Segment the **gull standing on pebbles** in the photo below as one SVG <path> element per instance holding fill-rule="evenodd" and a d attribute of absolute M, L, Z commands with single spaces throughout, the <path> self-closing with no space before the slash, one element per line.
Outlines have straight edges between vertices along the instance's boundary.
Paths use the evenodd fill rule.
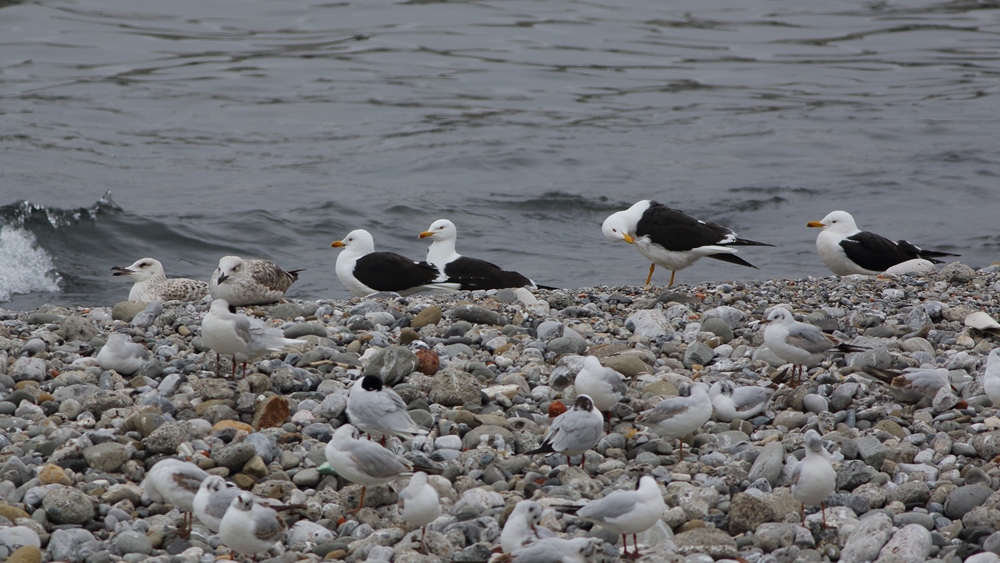
<path fill-rule="evenodd" d="M 894 266 L 908 261 L 922 259 L 936 264 L 942 262 L 934 258 L 959 255 L 944 252 L 924 250 L 905 240 L 893 241 L 874 233 L 859 230 L 853 217 L 845 211 L 838 210 L 830 213 L 820 221 L 809 221 L 807 227 L 823 229 L 817 237 L 816 245 L 819 256 L 828 269 L 838 276 L 857 274 L 875 275 L 881 273 Z"/>
<path fill-rule="evenodd" d="M 552 531 L 540 525 L 543 509 L 539 503 L 531 500 L 521 500 L 514 507 L 507 519 L 500 535 L 500 545 L 503 553 L 511 553 L 518 549 L 546 538 L 556 537 Z"/>
<path fill-rule="evenodd" d="M 235 313 L 235 309 L 223 299 L 217 299 L 212 302 L 209 312 L 204 316 L 202 323 L 202 338 L 207 346 L 217 352 L 217 374 L 219 370 L 219 354 L 233 355 L 233 367 L 232 376 L 235 377 L 237 360 L 242 361 L 244 377 L 246 372 L 246 362 L 254 360 L 270 352 L 277 352 L 288 346 L 306 345 L 308 341 L 285 338 L 281 329 L 269 327 L 259 320 Z"/>
<path fill-rule="evenodd" d="M 252 494 L 243 491 L 234 499 L 222 518 L 219 528 L 219 533 L 223 543 L 233 551 L 246 555 L 252 555 L 269 550 L 279 542 L 286 528 L 284 522 L 278 515 L 276 511 L 257 502 Z"/>
<path fill-rule="evenodd" d="M 1000 347 L 991 351 L 988 356 L 983 372 L 983 388 L 995 408 L 1000 408 Z"/>
<path fill-rule="evenodd" d="M 622 535 L 624 558 L 638 558 L 637 534 L 649 529 L 658 521 L 666 508 L 659 486 L 654 478 L 644 474 L 639 480 L 637 489 L 628 491 L 616 491 L 603 498 L 593 500 L 575 512 L 578 517 L 593 522 Z M 634 553 L 629 554 L 627 547 L 627 536 L 633 535 Z"/>
<path fill-rule="evenodd" d="M 713 411 L 712 402 L 708 394 L 708 386 L 703 383 L 694 383 L 690 389 L 690 395 L 686 397 L 679 396 L 666 398 L 653 408 L 642 412 L 636 419 L 637 423 L 646 427 L 663 438 L 670 439 L 676 438 L 679 443 L 679 459 L 683 461 L 683 438 L 702 427 L 711 418 Z"/>
<path fill-rule="evenodd" d="M 775 307 L 764 322 L 767 326 L 764 332 L 764 342 L 773 353 L 785 361 L 793 364 L 793 379 L 798 384 L 802 382 L 803 366 L 812 366 L 826 357 L 829 352 L 838 351 L 845 353 L 862 352 L 865 348 L 842 343 L 834 337 L 825 333 L 815 325 L 795 321 L 791 311 L 782 307 Z M 796 369 L 798 378 L 794 377 Z"/>
<path fill-rule="evenodd" d="M 645 285 L 649 286 L 656 264 L 672 271 L 669 286 L 673 285 L 676 272 L 692 265 L 703 256 L 734 264 L 755 268 L 752 264 L 735 255 L 736 249 L 732 246 L 768 246 L 772 245 L 739 238 L 731 229 L 714 223 L 696 219 L 680 211 L 651 200 L 641 200 L 626 210 L 617 212 L 607 217 L 602 226 L 602 231 L 606 238 L 613 241 L 623 240 L 636 246 L 637 250 L 652 263 Z"/>
<path fill-rule="evenodd" d="M 794 466 L 791 479 L 791 492 L 793 497 L 802 504 L 802 522 L 805 522 L 804 510 L 806 504 L 813 506 L 817 504 L 821 505 L 823 527 L 826 527 L 825 514 L 825 499 L 834 492 L 836 485 L 836 473 L 832 465 L 832 456 L 823 446 L 821 437 L 815 430 L 809 429 L 805 435 L 805 457 Z"/>
<path fill-rule="evenodd" d="M 544 438 L 541 446 L 537 449 L 526 453 L 530 455 L 542 453 L 557 452 L 565 455 L 567 459 L 567 465 L 570 465 L 570 458 L 574 455 L 581 455 L 581 468 L 585 461 L 585 452 L 595 446 L 603 435 L 604 417 L 596 408 L 591 398 L 587 395 L 577 395 L 572 408 L 556 417 L 551 424 Z"/>
<path fill-rule="evenodd" d="M 172 458 L 166 458 L 156 463 L 147 473 L 140 485 L 144 490 L 149 498 L 155 502 L 168 503 L 178 508 L 184 513 L 181 530 L 181 534 L 184 538 L 190 531 L 194 499 L 202 482 L 210 475 L 195 464 Z"/>
<path fill-rule="evenodd" d="M 114 332 L 108 335 L 107 342 L 98 353 L 97 361 L 101 369 L 114 371 L 124 376 L 132 375 L 144 365 L 149 359 L 149 353 L 143 345 L 131 341 L 125 334 Z"/>
<path fill-rule="evenodd" d="M 278 302 L 293 283 L 298 280 L 298 273 L 301 269 L 289 271 L 284 270 L 271 261 L 258 259 L 245 259 L 235 256 L 223 256 L 210 279 L 210 293 L 214 299 L 223 299 L 235 306 L 242 306 L 268 304 Z"/>
<path fill-rule="evenodd" d="M 193 513 L 207 528 L 218 534 L 222 519 L 236 497 L 245 492 L 232 483 L 228 483 L 221 477 L 217 475 L 209 475 L 202 483 L 193 501 Z M 251 494 L 255 501 L 279 512 L 287 510 L 302 509 L 306 505 L 283 505 L 271 499 L 264 499 Z"/>
<path fill-rule="evenodd" d="M 755 416 L 764 410 L 770 397 L 773 393 L 772 389 L 766 387 L 752 386 L 735 387 L 733 383 L 727 380 L 721 380 L 716 382 L 710 387 L 709 392 L 716 419 L 722 422 L 730 422 L 736 418 L 746 420 Z"/>
<path fill-rule="evenodd" d="M 352 425 L 371 436 L 381 437 L 384 446 L 385 435 L 395 435 L 405 439 L 412 439 L 415 434 L 427 434 L 426 430 L 418 426 L 408 414 L 405 403 L 399 395 L 390 388 L 384 386 L 381 378 L 374 375 L 367 375 L 357 380 L 352 386 L 348 396 L 347 413 Z"/>
<path fill-rule="evenodd" d="M 162 264 L 157 260 L 150 258 L 143 258 L 126 267 L 115 266 L 111 268 L 114 276 L 129 276 L 134 282 L 129 294 L 129 301 L 138 301 L 143 302 L 176 300 L 187 301 L 200 301 L 208 292 L 209 284 L 203 281 L 185 278 L 179 278 L 167 279 Z"/>
<path fill-rule="evenodd" d="M 367 486 L 388 483 L 412 475 L 413 464 L 374 442 L 357 440 L 357 430 L 354 426 L 347 424 L 337 428 L 325 449 L 326 458 L 330 466 L 340 476 L 352 482 L 363 485 L 357 510 L 362 509 Z"/>
<path fill-rule="evenodd" d="M 610 409 L 628 395 L 628 388 L 624 381 L 622 374 L 611 368 L 604 367 L 596 356 L 587 356 L 584 361 L 583 367 L 578 373 L 574 382 L 574 386 L 578 394 L 585 394 L 589 396 L 598 410 L 607 413 L 607 421 L 610 432 L 610 424 L 611 416 Z"/>
<path fill-rule="evenodd" d="M 419 550 L 423 550 L 426 525 L 434 521 L 442 512 L 438 493 L 428 482 L 428 477 L 426 473 L 418 471 L 414 473 L 406 487 L 399 493 L 400 515 L 404 521 L 411 526 L 422 528 Z"/>

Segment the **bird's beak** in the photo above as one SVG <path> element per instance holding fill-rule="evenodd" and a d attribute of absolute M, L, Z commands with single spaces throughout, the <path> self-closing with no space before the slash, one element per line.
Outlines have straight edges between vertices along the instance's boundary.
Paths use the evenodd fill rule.
<path fill-rule="evenodd" d="M 419 238 L 423 238 L 432 237 L 434 233 L 430 231 L 424 231 L 419 234 Z"/>
<path fill-rule="evenodd" d="M 222 284 L 225 280 L 229 278 L 229 275 L 223 273 L 219 275 L 217 282 L 218 284 Z"/>
<path fill-rule="evenodd" d="M 335 241 L 331 243 L 331 247 L 338 248 L 346 247 L 345 246 L 345 244 L 341 241 Z"/>
<path fill-rule="evenodd" d="M 806 224 L 807 227 L 814 228 L 824 228 L 826 225 L 819 221 L 811 221 Z"/>
<path fill-rule="evenodd" d="M 132 271 L 125 267 L 115 266 L 110 269 L 114 272 L 113 276 L 123 276 L 131 275 Z"/>
<path fill-rule="evenodd" d="M 623 233 L 623 237 L 626 242 L 632 244 L 634 244 L 634 238 L 627 233 Z"/>

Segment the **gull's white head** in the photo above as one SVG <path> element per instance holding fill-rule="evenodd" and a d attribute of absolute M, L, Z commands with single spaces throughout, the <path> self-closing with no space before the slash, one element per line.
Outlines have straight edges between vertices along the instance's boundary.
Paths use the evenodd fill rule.
<path fill-rule="evenodd" d="M 221 312 L 236 313 L 235 307 L 231 306 L 226 300 L 220 298 L 212 301 L 210 305 L 210 312 L 213 313 L 223 313 Z"/>
<path fill-rule="evenodd" d="M 239 510 L 249 512 L 252 510 L 254 503 L 254 497 L 249 493 L 241 493 L 235 498 L 233 500 L 230 506 L 231 509 Z"/>
<path fill-rule="evenodd" d="M 533 527 L 541 521 L 543 510 L 540 504 L 534 501 L 528 500 L 522 500 L 516 504 L 509 518 L 520 514 L 528 524 Z"/>
<path fill-rule="evenodd" d="M 767 322 L 782 325 L 789 325 L 795 322 L 791 311 L 782 307 L 775 307 L 767 317 Z"/>
<path fill-rule="evenodd" d="M 106 342 L 106 346 L 108 346 L 112 349 L 118 349 L 125 345 L 128 342 L 132 341 L 124 334 L 116 332 L 110 332 Z"/>
<path fill-rule="evenodd" d="M 805 434 L 805 445 L 807 450 L 814 453 L 819 453 L 823 450 L 822 439 L 817 431 L 810 429 Z"/>
<path fill-rule="evenodd" d="M 219 261 L 218 266 L 214 274 L 216 283 L 220 285 L 227 282 L 232 283 L 240 279 L 245 278 L 247 274 L 244 267 L 245 261 L 241 258 L 237 256 L 224 256 Z"/>
<path fill-rule="evenodd" d="M 837 233 L 852 234 L 859 230 L 852 216 L 846 211 L 837 210 L 830 213 L 820 221 L 811 221 L 806 225 L 809 227 L 822 229 Z"/>
<path fill-rule="evenodd" d="M 226 484 L 224 479 L 217 475 L 210 475 L 202 481 L 200 488 L 212 493 L 216 493 L 226 488 Z"/>
<path fill-rule="evenodd" d="M 363 229 L 358 229 L 351 232 L 340 241 L 334 241 L 330 246 L 336 248 L 345 248 L 344 252 L 359 255 L 365 255 L 374 252 L 374 241 L 372 235 L 367 231 Z"/>
<path fill-rule="evenodd" d="M 619 211 L 607 217 L 602 226 L 602 231 L 605 237 L 610 240 L 615 241 L 623 240 L 629 243 L 634 243 L 634 238 L 629 233 L 630 228 L 628 220 L 626 216 L 627 211 Z"/>
<path fill-rule="evenodd" d="M 586 356 L 584 360 L 584 369 L 592 371 L 600 371 L 603 367 L 599 359 L 595 356 Z"/>
<path fill-rule="evenodd" d="M 429 237 L 434 241 L 453 240 L 457 238 L 457 229 L 452 221 L 445 219 L 439 219 L 431 224 L 428 230 L 420 233 L 418 238 L 425 238 Z"/>
<path fill-rule="evenodd" d="M 156 260 L 149 257 L 138 260 L 128 267 L 122 267 L 116 266 L 111 268 L 114 276 L 127 276 L 136 282 L 140 282 L 159 277 L 164 279 L 165 273 L 162 264 Z"/>

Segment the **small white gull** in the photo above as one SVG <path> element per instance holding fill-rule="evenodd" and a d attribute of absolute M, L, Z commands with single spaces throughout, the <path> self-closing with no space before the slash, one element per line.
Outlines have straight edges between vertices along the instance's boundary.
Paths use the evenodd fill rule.
<path fill-rule="evenodd" d="M 590 502 L 576 511 L 576 516 L 600 525 L 622 536 L 624 557 L 631 558 L 638 558 L 637 534 L 649 529 L 659 520 L 666 507 L 659 486 L 654 478 L 644 474 L 639 480 L 637 488 L 633 490 L 613 492 L 607 496 Z M 634 552 L 629 555 L 627 547 L 627 535 L 633 535 Z"/>
<path fill-rule="evenodd" d="M 428 483 L 428 477 L 426 473 L 419 471 L 414 473 L 406 487 L 399 494 L 400 516 L 409 526 L 420 527 L 422 531 L 419 549 L 423 549 L 427 524 L 433 522 L 442 512 L 439 495 L 434 487 Z"/>
<path fill-rule="evenodd" d="M 568 466 L 573 455 L 581 455 L 581 468 L 585 461 L 584 453 L 595 446 L 603 435 L 604 417 L 595 407 L 590 397 L 586 395 L 577 395 L 572 408 L 561 414 L 553 420 L 546 434 L 540 447 L 526 453 L 530 455 L 552 452 L 557 452 L 566 456 Z"/>
<path fill-rule="evenodd" d="M 787 362 L 793 364 L 793 381 L 801 384 L 803 368 L 811 366 L 823 360 L 829 353 L 837 351 L 847 353 L 864 351 L 864 348 L 843 343 L 834 337 L 825 333 L 815 325 L 796 321 L 788 309 L 778 306 L 773 309 L 764 322 L 767 326 L 764 332 L 764 343 L 776 355 Z M 794 377 L 795 370 L 798 377 Z"/>
<path fill-rule="evenodd" d="M 679 443 L 679 459 L 683 461 L 683 438 L 699 429 L 711 418 L 713 411 L 712 402 L 708 394 L 708 385 L 699 382 L 691 385 L 689 396 L 669 397 L 661 401 L 653 408 L 640 413 L 636 420 L 638 424 L 648 427 L 653 432 L 666 439 L 677 439 Z"/>
<path fill-rule="evenodd" d="M 552 531 L 540 525 L 543 512 L 542 506 L 535 501 L 526 499 L 518 502 L 508 517 L 500 534 L 500 546 L 504 553 L 510 553 L 520 548 L 545 538 L 555 536 Z"/>
<path fill-rule="evenodd" d="M 359 430 L 375 437 L 382 437 L 384 442 L 384 435 L 394 435 L 410 440 L 417 434 L 424 434 L 428 432 L 416 424 L 408 413 L 405 402 L 392 388 L 385 387 L 381 378 L 374 375 L 368 375 L 360 378 L 353 384 L 348 394 L 347 413 L 351 423 Z"/>
<path fill-rule="evenodd" d="M 277 328 L 269 327 L 260 320 L 236 313 L 234 308 L 223 299 L 217 299 L 212 302 L 209 312 L 202 319 L 201 334 L 205 344 L 217 353 L 217 373 L 220 354 L 233 356 L 232 376 L 235 377 L 237 360 L 244 362 L 243 373 L 246 374 L 246 363 L 272 352 L 277 352 L 288 346 L 306 345 L 308 341 L 285 338 L 282 331 Z"/>
<path fill-rule="evenodd" d="M 106 343 L 97 354 L 97 362 L 103 370 L 112 370 L 122 375 L 128 376 L 133 374 L 143 366 L 149 359 L 149 351 L 141 344 L 132 342 L 125 334 L 114 332 L 109 334 Z"/>
<path fill-rule="evenodd" d="M 252 494 L 244 492 L 236 496 L 220 522 L 219 533 L 223 544 L 239 554 L 256 556 L 255 554 L 268 551 L 282 540 L 286 525 L 275 510 L 259 503 Z"/>
<path fill-rule="evenodd" d="M 805 435 L 805 457 L 794 465 L 791 480 L 791 492 L 793 497 L 802 504 L 802 522 L 805 523 L 805 505 L 813 506 L 817 504 L 821 505 L 823 526 L 826 526 L 825 515 L 825 500 L 836 488 L 836 472 L 832 465 L 832 457 L 823 446 L 821 437 L 815 430 L 809 429 Z"/>

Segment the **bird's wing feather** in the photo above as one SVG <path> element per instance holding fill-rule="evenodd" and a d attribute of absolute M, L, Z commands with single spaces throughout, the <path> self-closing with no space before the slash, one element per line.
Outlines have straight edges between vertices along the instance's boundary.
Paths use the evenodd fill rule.
<path fill-rule="evenodd" d="M 805 350 L 810 353 L 820 353 L 825 352 L 832 348 L 836 343 L 818 327 L 804 323 L 797 323 L 788 328 L 788 337 L 787 341 L 789 345 Z"/>

